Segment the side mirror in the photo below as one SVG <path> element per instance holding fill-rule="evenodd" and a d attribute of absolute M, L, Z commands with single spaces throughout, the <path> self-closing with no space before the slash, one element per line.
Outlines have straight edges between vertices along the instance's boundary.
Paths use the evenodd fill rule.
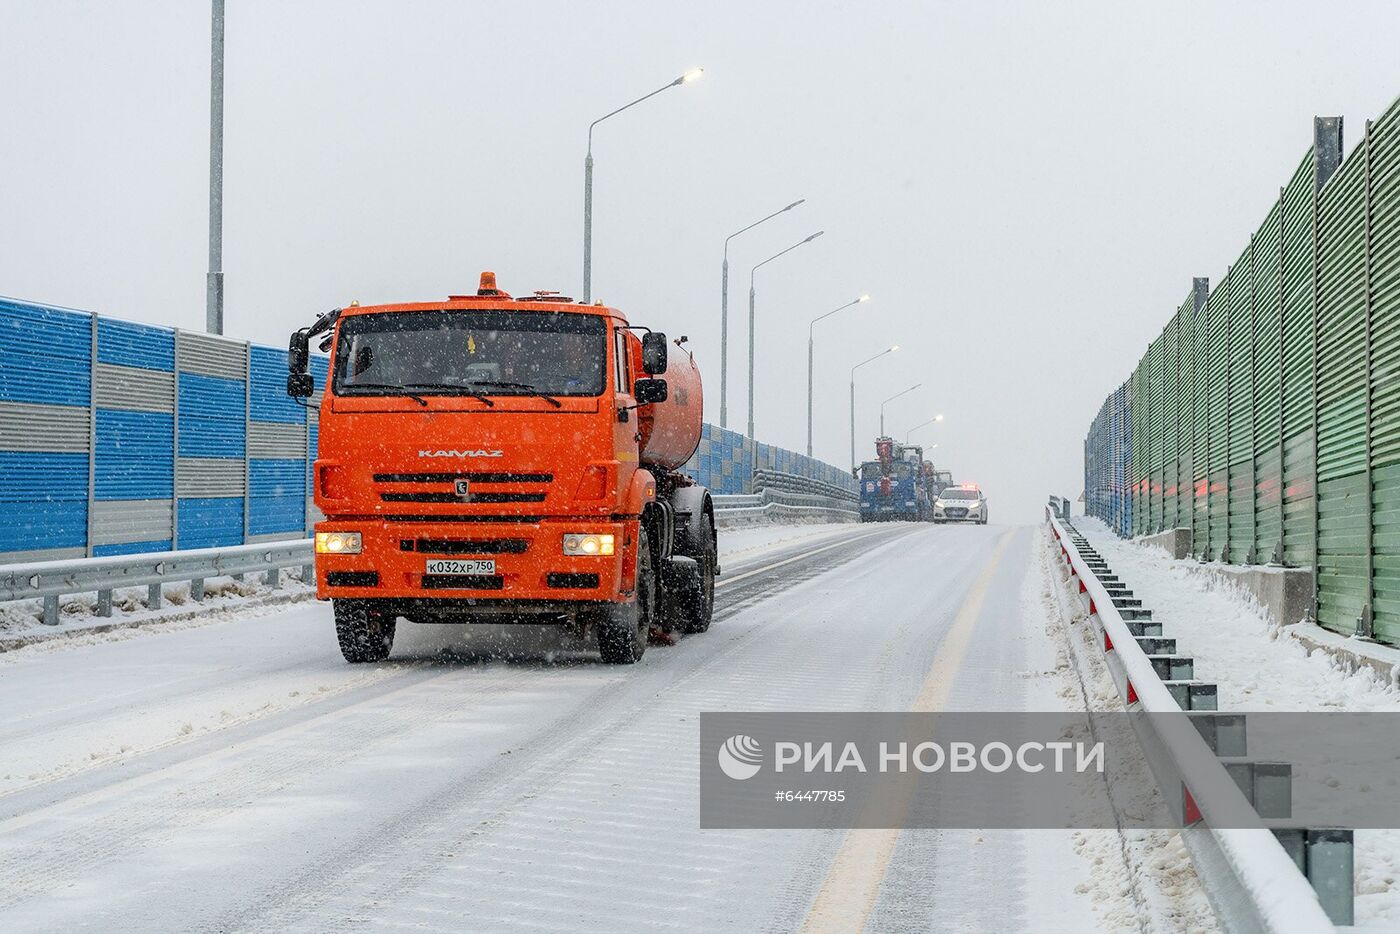
<path fill-rule="evenodd" d="M 306 373 L 309 363 L 309 333 L 305 328 L 292 333 L 289 340 L 288 353 L 288 363 L 289 373 Z"/>
<path fill-rule="evenodd" d="M 307 329 L 300 329 L 291 334 L 288 347 L 288 362 L 287 395 L 293 398 L 309 398 L 314 390 L 314 378 L 308 373 L 309 357 L 309 333 Z"/>
<path fill-rule="evenodd" d="M 304 372 L 300 373 L 290 373 L 287 379 L 287 395 L 293 398 L 307 398 L 312 395 L 314 388 L 314 379 L 310 373 Z"/>
<path fill-rule="evenodd" d="M 649 375 L 655 376 L 666 373 L 668 364 L 667 341 L 665 333 L 652 331 L 645 334 L 642 338 L 642 369 Z"/>
<path fill-rule="evenodd" d="M 648 378 L 638 379 L 634 384 L 633 395 L 638 405 L 657 403 L 666 401 L 668 397 L 668 385 L 664 379 Z"/>

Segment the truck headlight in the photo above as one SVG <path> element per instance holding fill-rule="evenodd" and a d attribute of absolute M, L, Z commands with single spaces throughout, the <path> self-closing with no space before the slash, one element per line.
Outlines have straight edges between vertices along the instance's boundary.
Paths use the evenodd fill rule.
<path fill-rule="evenodd" d="M 564 535 L 562 541 L 563 554 L 569 556 L 610 556 L 615 554 L 615 536 L 610 533 L 570 533 Z"/>
<path fill-rule="evenodd" d="M 315 553 L 320 554 L 359 554 L 362 550 L 362 535 L 359 531 L 345 532 L 316 532 L 315 537 Z"/>

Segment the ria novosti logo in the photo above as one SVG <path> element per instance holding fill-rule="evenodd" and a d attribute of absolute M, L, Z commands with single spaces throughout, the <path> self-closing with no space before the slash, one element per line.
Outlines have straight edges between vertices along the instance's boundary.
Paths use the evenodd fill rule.
<path fill-rule="evenodd" d="M 838 774 L 846 772 L 908 773 L 959 773 L 982 772 L 993 774 L 1014 771 L 1032 774 L 1048 771 L 1059 773 L 1105 772 L 1106 746 L 1102 740 L 1091 744 L 1061 740 L 1048 742 L 1024 741 L 1014 745 L 999 741 L 980 742 L 952 741 L 945 744 L 929 741 L 915 743 L 882 741 L 864 751 L 857 742 L 774 742 L 773 771 L 779 774 L 795 771 L 805 774 Z M 765 758 L 761 744 L 748 734 L 733 734 L 721 744 L 717 756 L 720 767 L 729 778 L 742 781 L 754 777 L 762 767 Z"/>
<path fill-rule="evenodd" d="M 762 750 L 759 742 L 747 735 L 738 734 L 730 737 L 721 746 L 718 753 L 718 762 L 725 775 L 732 779 L 743 780 L 751 778 L 760 770 L 762 763 Z"/>

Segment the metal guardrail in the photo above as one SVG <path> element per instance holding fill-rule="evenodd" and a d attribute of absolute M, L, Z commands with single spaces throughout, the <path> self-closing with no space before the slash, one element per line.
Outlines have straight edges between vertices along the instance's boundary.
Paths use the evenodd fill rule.
<path fill-rule="evenodd" d="M 1312 886 L 1262 819 L 1258 827 L 1214 829 L 1211 825 L 1212 815 L 1240 813 L 1251 805 L 1161 678 L 1105 586 L 1077 546 L 1069 528 L 1049 504 L 1045 514 L 1073 581 L 1078 580 L 1078 596 L 1086 600 L 1090 619 L 1102 632 L 1105 659 L 1129 709 L 1139 709 L 1162 716 L 1132 718 L 1145 751 L 1160 750 L 1161 754 L 1148 756 L 1148 765 L 1168 801 L 1190 798 L 1201 817 L 1183 827 L 1181 834 L 1220 923 L 1227 931 L 1311 934 L 1334 929 Z"/>
<path fill-rule="evenodd" d="M 191 582 L 191 599 L 203 601 L 205 579 L 263 573 L 265 583 L 277 587 L 281 568 L 302 567 L 304 580 L 312 579 L 314 556 L 310 539 L 295 540 L 205 549 L 0 565 L 0 601 L 43 600 L 42 623 L 58 625 L 60 596 L 96 592 L 98 617 L 112 616 L 114 589 L 147 586 L 146 606 L 154 610 L 164 603 L 163 584 Z M 713 496 L 718 515 L 726 524 L 776 517 L 800 517 L 838 521 L 858 516 L 854 494 L 845 499 L 840 488 L 807 478 L 761 471 L 762 487 L 755 495 Z"/>
<path fill-rule="evenodd" d="M 302 566 L 304 578 L 310 579 L 313 562 L 312 542 L 306 538 L 289 541 L 122 556 L 52 561 L 0 566 L 0 601 L 43 599 L 43 623 L 56 626 L 59 620 L 59 598 L 66 594 L 97 593 L 97 616 L 112 616 L 112 591 L 117 588 L 147 586 L 147 608 L 159 608 L 163 602 L 162 584 L 191 582 L 191 598 L 197 602 L 204 600 L 204 581 L 208 578 L 263 573 L 266 584 L 277 586 L 281 568 Z"/>
<path fill-rule="evenodd" d="M 845 501 L 826 496 L 790 493 L 767 489 L 760 493 L 747 495 L 717 495 L 713 497 L 718 521 L 724 526 L 779 517 L 834 521 L 853 521 L 859 517 L 859 510 L 855 501 Z"/>
<path fill-rule="evenodd" d="M 765 470 L 755 470 L 753 477 L 753 485 L 756 494 L 771 490 L 778 492 L 822 497 L 839 502 L 859 503 L 859 495 L 856 491 L 808 477 Z"/>

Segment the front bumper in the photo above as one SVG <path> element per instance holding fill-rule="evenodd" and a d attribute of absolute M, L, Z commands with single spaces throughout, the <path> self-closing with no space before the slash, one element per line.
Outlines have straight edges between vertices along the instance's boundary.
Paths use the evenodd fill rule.
<path fill-rule="evenodd" d="M 965 507 L 935 507 L 934 515 L 935 520 L 951 522 L 981 522 L 981 509 L 972 510 Z"/>
<path fill-rule="evenodd" d="M 635 522 L 546 518 L 532 523 L 497 522 L 443 522 L 427 518 L 423 521 L 389 522 L 378 520 L 329 520 L 316 524 L 316 532 L 359 531 L 364 538 L 361 554 L 317 554 L 315 563 L 318 599 L 374 599 L 439 604 L 466 599 L 486 607 L 508 604 L 539 604 L 544 612 L 557 603 L 621 602 L 629 598 L 633 583 L 623 571 L 634 566 Z M 564 534 L 582 532 L 613 533 L 617 551 L 611 556 L 565 556 L 561 548 Z M 495 574 L 466 576 L 427 575 L 426 562 L 441 559 L 470 561 L 484 558 L 495 561 Z"/>

